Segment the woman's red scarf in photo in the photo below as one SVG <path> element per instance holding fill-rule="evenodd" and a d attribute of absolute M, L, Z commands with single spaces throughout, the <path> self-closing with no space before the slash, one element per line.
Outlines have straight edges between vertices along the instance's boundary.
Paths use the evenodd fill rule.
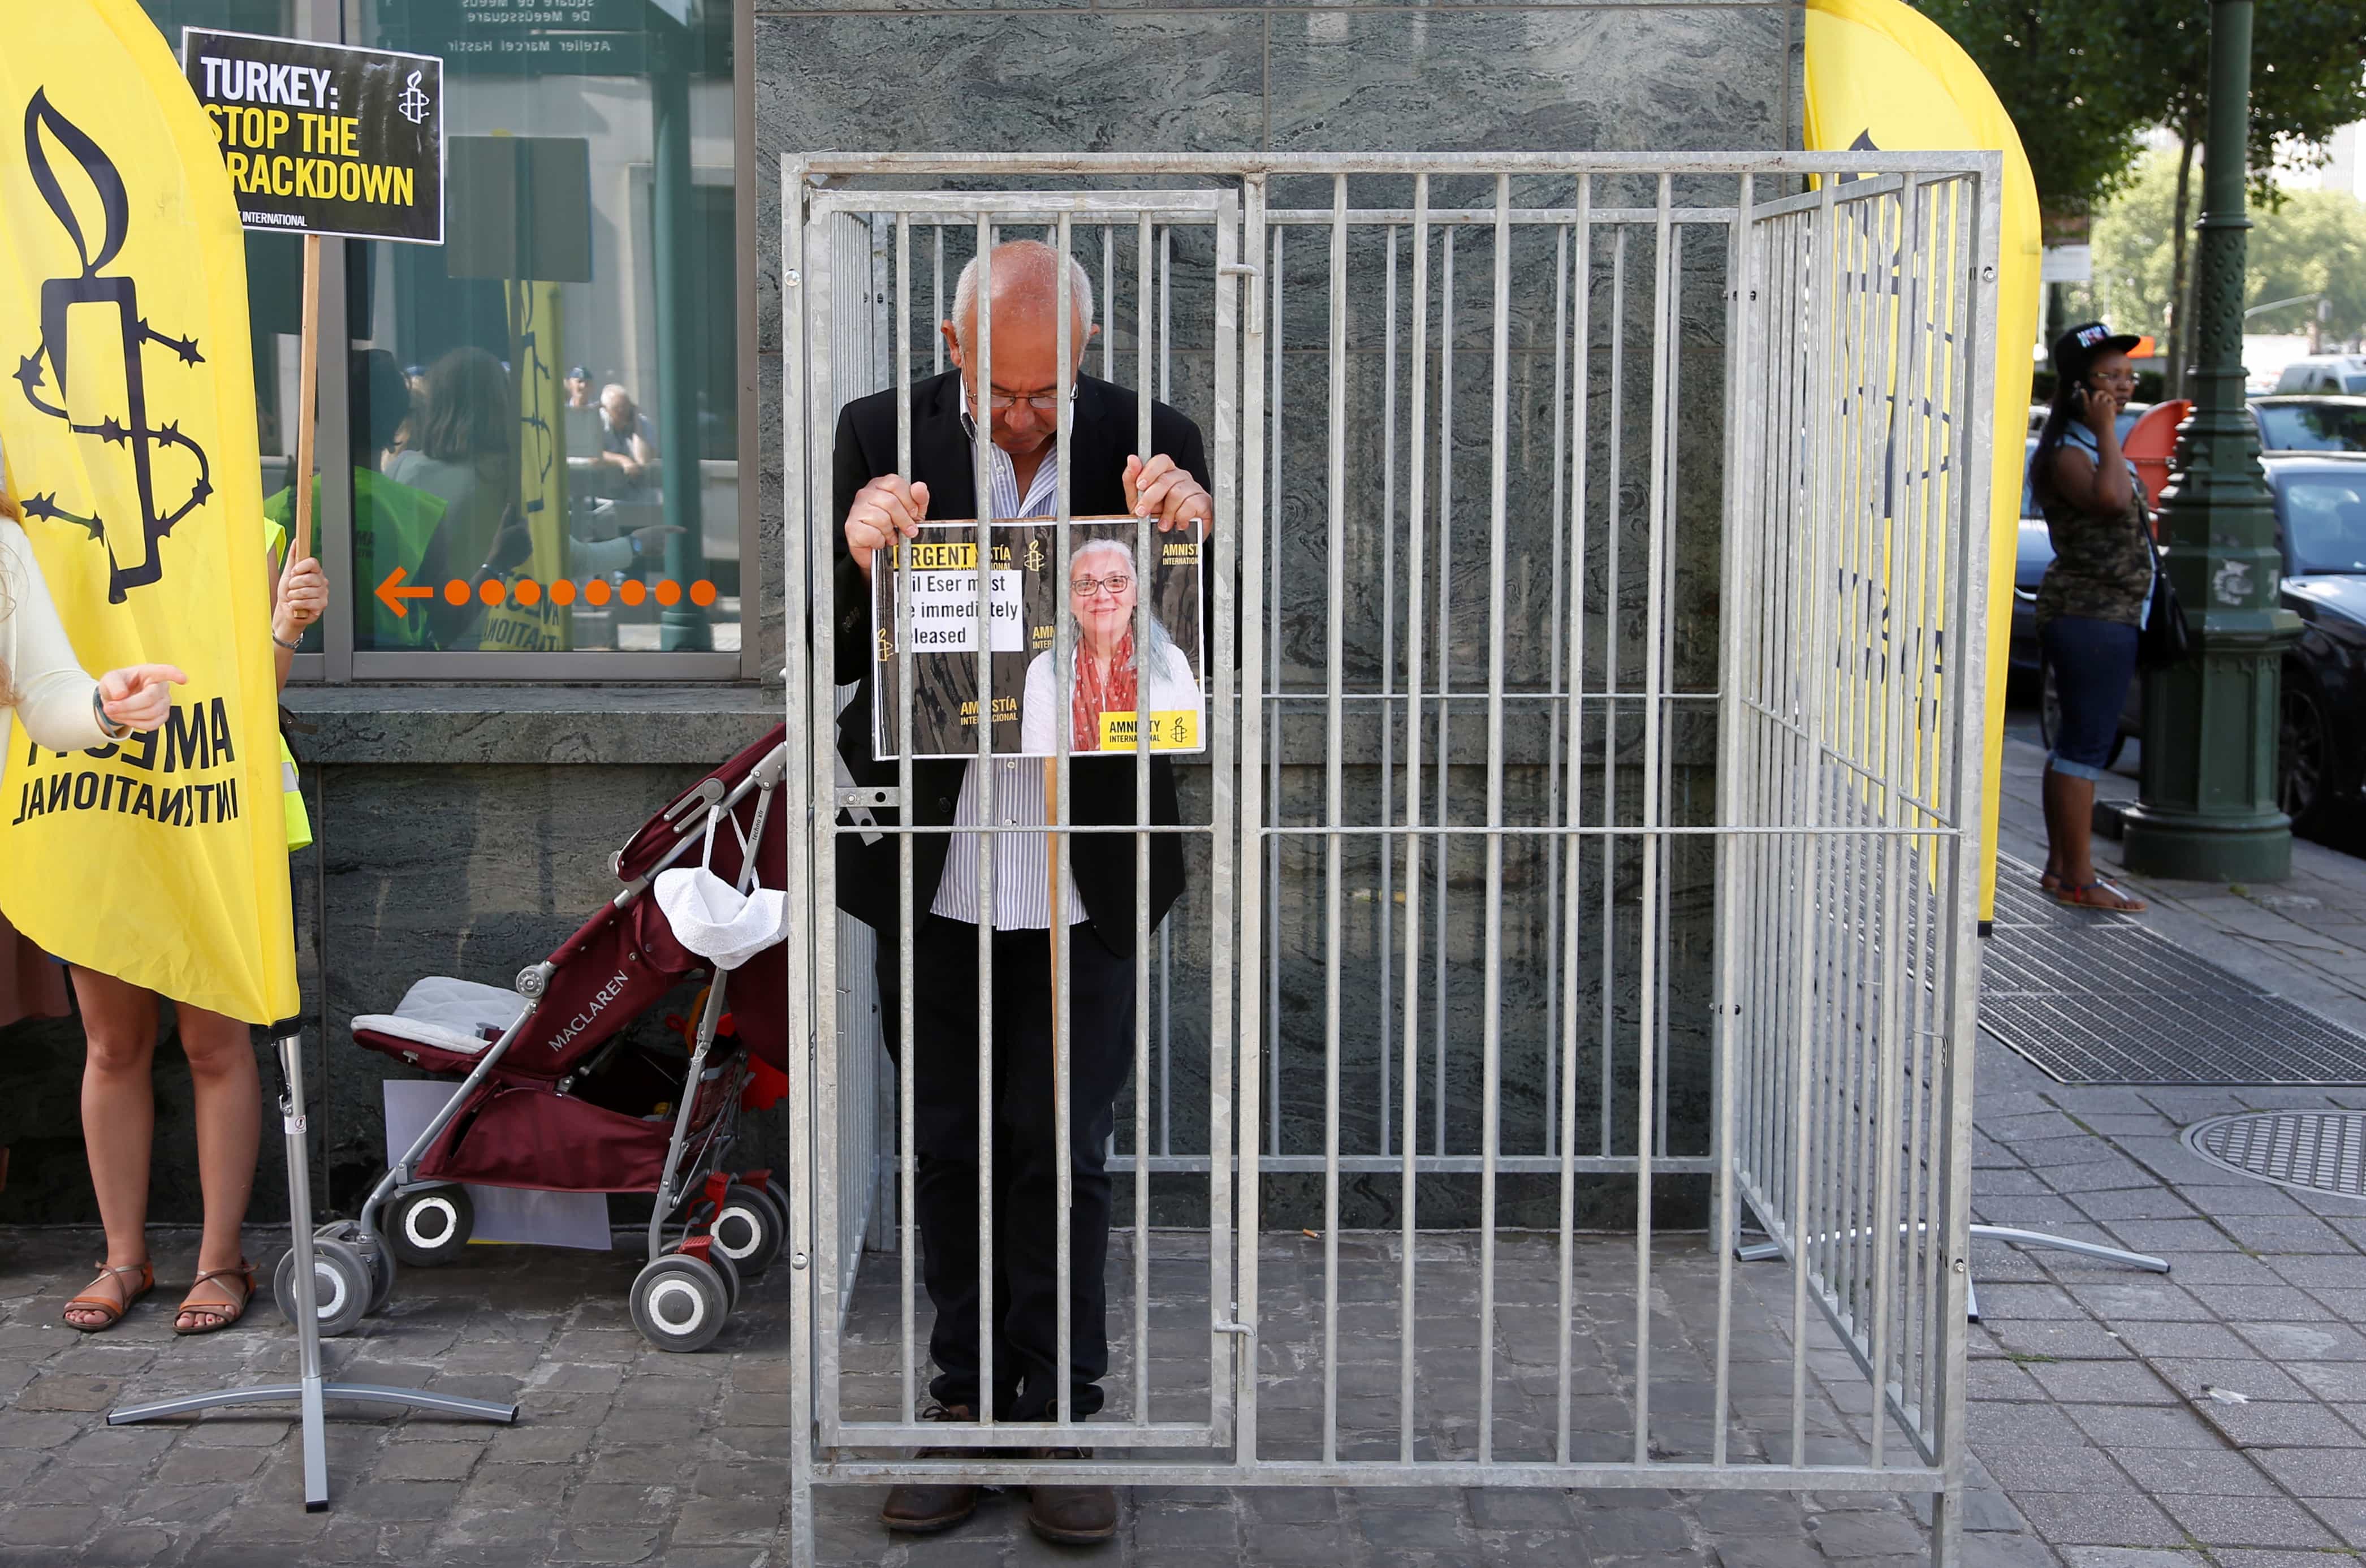
<path fill-rule="evenodd" d="M 1072 694 L 1072 750 L 1076 752 L 1098 752 L 1101 748 L 1101 715 L 1110 712 L 1133 713 L 1137 703 L 1138 681 L 1134 665 L 1132 634 L 1130 628 L 1120 641 L 1108 664 L 1106 676 L 1100 673 L 1089 650 L 1078 649 L 1078 672 Z"/>

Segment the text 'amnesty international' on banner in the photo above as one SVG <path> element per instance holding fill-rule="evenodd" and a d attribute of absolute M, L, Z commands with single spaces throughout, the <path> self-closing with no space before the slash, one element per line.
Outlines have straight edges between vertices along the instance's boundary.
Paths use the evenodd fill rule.
<path fill-rule="evenodd" d="M 183 68 L 219 142 L 245 228 L 434 244 L 442 243 L 445 170 L 443 65 L 435 57 L 187 28 L 184 32 Z"/>
<path fill-rule="evenodd" d="M 1191 753 L 1204 750 L 1202 546 L 1197 537 L 1149 529 L 1151 557 L 1146 568 L 1136 560 L 1137 519 L 1075 518 L 1070 525 L 1071 566 L 1065 590 L 1059 581 L 1057 525 L 1048 520 L 994 524 L 988 575 L 988 639 L 992 673 L 992 751 L 1002 756 L 1054 756 L 1065 722 L 1074 754 L 1135 751 L 1137 717 L 1146 712 L 1152 750 Z M 873 645 L 878 663 L 873 702 L 874 756 L 899 756 L 897 703 L 906 667 L 913 673 L 913 757 L 961 758 L 977 755 L 979 584 L 975 523 L 945 520 L 925 524 L 917 536 L 875 558 L 873 578 Z M 1071 618 L 1071 670 L 1057 669 L 1055 617 L 1064 607 Z M 908 593 L 909 647 L 898 657 L 896 583 Z M 1149 647 L 1137 648 L 1137 604 L 1149 606 Z"/>

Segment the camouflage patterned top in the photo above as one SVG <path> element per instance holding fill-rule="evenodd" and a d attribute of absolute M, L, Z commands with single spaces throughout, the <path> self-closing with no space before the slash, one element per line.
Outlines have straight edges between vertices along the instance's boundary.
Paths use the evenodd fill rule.
<path fill-rule="evenodd" d="M 2053 493 L 2051 485 L 2041 481 L 2035 487 L 2055 552 L 2035 598 L 2035 616 L 2040 625 L 2060 615 L 2134 626 L 2142 625 L 2152 587 L 2154 569 L 2143 488 L 2130 462 L 2132 494 L 2125 513 L 2112 518 L 2085 512 Z M 2100 456 L 2094 432 L 2076 422 L 2065 433 L 2062 446 L 2081 451 L 2092 461 Z"/>

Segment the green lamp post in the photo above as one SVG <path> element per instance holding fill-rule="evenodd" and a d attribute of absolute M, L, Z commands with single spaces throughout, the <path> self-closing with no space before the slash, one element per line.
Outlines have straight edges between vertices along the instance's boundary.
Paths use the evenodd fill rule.
<path fill-rule="evenodd" d="M 2245 404 L 2241 338 L 2248 230 L 2245 187 L 2252 0 L 2213 0 L 2209 107 L 2203 197 L 2195 255 L 2192 413 L 2180 428 L 2170 477 L 2159 499 L 2168 571 L 2194 636 L 2191 658 L 2145 674 L 2140 798 L 2122 818 L 2124 863 L 2138 874 L 2201 880 L 2275 881 L 2290 873 L 2291 826 L 2277 799 L 2282 656 L 2299 632 L 2298 619 L 2279 604 L 2282 563 L 2254 423 Z"/>

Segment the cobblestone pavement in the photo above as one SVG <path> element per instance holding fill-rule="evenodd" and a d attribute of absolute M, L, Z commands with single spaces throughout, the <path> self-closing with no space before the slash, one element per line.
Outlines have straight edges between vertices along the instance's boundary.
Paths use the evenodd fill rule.
<path fill-rule="evenodd" d="M 81 1337 L 57 1322 L 97 1248 L 89 1232 L 0 1232 L 0 1565 L 669 1563 L 673 1568 L 772 1568 L 785 1562 L 787 1324 L 783 1291 L 757 1280 L 716 1347 L 689 1358 L 652 1352 L 631 1328 L 624 1303 L 635 1257 L 485 1247 L 444 1270 L 406 1272 L 388 1312 L 328 1348 L 332 1375 L 520 1400 L 525 1418 L 510 1429 L 343 1407 L 329 1426 L 333 1510 L 302 1513 L 293 1423 L 270 1410 L 109 1430 L 99 1413 L 122 1401 L 292 1375 L 293 1340 L 270 1305 L 222 1336 L 176 1340 L 169 1323 L 195 1237 L 159 1234 L 160 1290 L 114 1332 Z M 1982 1243 L 1974 1257 L 1987 1321 L 1971 1331 L 1974 1471 L 1968 1568 L 2330 1568 L 2366 1543 L 2366 1203 L 2297 1194 L 2230 1176 L 2190 1156 L 2176 1134 L 2199 1117 L 2251 1106 L 2366 1105 L 2366 1091 L 2108 1090 L 2057 1086 L 2007 1049 L 1982 1043 L 1977 1215 L 2170 1257 L 2168 1278 Z M 1037 1543 L 1016 1495 L 997 1494 L 959 1531 L 908 1543 L 877 1530 L 875 1488 L 823 1492 L 822 1560 L 894 1568 L 968 1568 L 1062 1560 L 1191 1568 L 1228 1565 L 1690 1564 L 1704 1568 L 1880 1568 L 1921 1554 L 1920 1506 L 1882 1498 L 1640 1492 L 1135 1489 L 1113 1548 L 1089 1555 Z M 2366 863 L 2302 844 L 2293 881 L 2272 890 L 2146 884 L 2156 927 L 2184 948 L 2356 1028 L 2366 1029 Z M 1632 1357 L 1613 1330 L 1632 1250 L 1605 1245 L 1583 1264 L 1595 1302 L 1580 1432 L 1615 1443 Z M 1696 1359 L 1713 1258 L 1698 1238 L 1672 1236 L 1657 1257 L 1654 1303 L 1671 1370 Z M 1294 1367 L 1318 1293 L 1306 1280 L 1312 1247 L 1281 1236 L 1268 1244 L 1268 1378 Z M 847 1346 L 851 1402 L 894 1396 L 892 1265 L 875 1259 Z M 1817 1443 L 1863 1436 L 1868 1404 L 1846 1359 L 1822 1337 L 1811 1344 Z M 1153 1357 L 1205 1306 L 1189 1299 L 1189 1262 L 1154 1236 Z M 1786 1356 L 1766 1302 L 1742 1310 L 1735 1430 L 1756 1442 L 1747 1368 Z M 2034 749 L 2009 746 L 2005 848 L 2036 853 Z M 1538 1260 L 1508 1244 L 1501 1342 L 1534 1338 Z M 1456 1307 L 1443 1300 L 1424 1325 L 1423 1377 L 1452 1378 L 1473 1347 L 1442 1329 Z M 1706 1412 L 1680 1397 L 1662 1404 L 1653 1437 L 1673 1453 L 1700 1439 Z M 1383 1239 L 1342 1241 L 1352 1289 L 1393 1271 Z M 1535 1439 L 1535 1389 L 1499 1396 L 1499 1441 Z M 1311 1429 L 1303 1401 L 1277 1393 L 1267 1428 L 1283 1445 Z M 1351 1362 L 1392 1359 L 1343 1303 Z M 1779 1264 L 1737 1269 L 1745 1299 L 1783 1288 Z M 1173 1359 L 1157 1382 L 1196 1397 Z M 1449 1429 L 1425 1434 L 1426 1453 L 1468 1438 Z M 1424 1238 L 1441 1258 L 1468 1238 Z"/>
<path fill-rule="evenodd" d="M 386 1314 L 327 1348 L 331 1375 L 520 1401 L 525 1413 L 513 1428 L 332 1406 L 330 1513 L 302 1512 L 295 1426 L 278 1412 L 220 1413 L 144 1427 L 107 1429 L 99 1413 L 119 1402 L 291 1375 L 293 1340 L 270 1305 L 223 1336 L 183 1341 L 170 1335 L 171 1308 L 195 1238 L 160 1235 L 160 1290 L 115 1331 L 85 1337 L 56 1323 L 63 1300 L 84 1283 L 97 1238 L 87 1232 L 0 1232 L 0 1563 L 119 1565 L 662 1563 L 673 1568 L 769 1568 L 786 1563 L 786 1311 L 781 1291 L 755 1281 L 718 1345 L 694 1357 L 650 1351 L 630 1327 L 624 1303 L 631 1257 L 485 1247 L 443 1270 L 406 1272 Z M 1922 1538 L 1909 1506 L 1894 1498 L 1614 1492 L 1136 1488 L 1118 1542 L 1093 1561 L 1176 1568 L 1278 1564 L 1650 1563 L 1719 1568 L 1815 1568 L 1912 1556 Z M 1080 1560 L 1031 1537 L 1017 1494 L 997 1494 L 959 1531 L 907 1542 L 876 1526 L 877 1488 L 821 1492 L 823 1561 L 918 1568 Z M 1696 1237 L 1670 1237 L 1655 1261 L 1655 1446 L 1675 1458 L 1706 1440 L 1706 1423 L 1684 1380 L 1702 1364 L 1696 1328 L 1713 1311 L 1714 1262 Z M 1580 1263 L 1587 1292 L 1574 1423 L 1581 1451 L 1617 1458 L 1630 1417 L 1617 1305 L 1631 1299 L 1632 1247 L 1603 1240 Z M 1301 1280 L 1319 1249 L 1279 1236 L 1266 1247 L 1272 1302 L 1267 1428 L 1282 1450 L 1315 1430 L 1300 1359 L 1315 1313 Z M 1457 1266 L 1471 1237 L 1424 1238 L 1423 1380 L 1442 1384 L 1470 1365 L 1472 1269 Z M 1500 1268 L 1502 1341 L 1534 1364 L 1553 1314 L 1539 1299 L 1545 1244 L 1508 1241 Z M 1816 1340 L 1808 1427 L 1816 1452 L 1836 1452 L 1865 1427 L 1863 1387 L 1832 1340 Z M 893 1260 L 875 1258 L 849 1341 L 850 1382 L 893 1395 Z M 1737 1409 L 1773 1412 L 1753 1374 L 1788 1365 L 1768 1303 L 1749 1303 L 1737 1336 Z M 1539 1436 L 1538 1393 L 1507 1375 L 1499 1388 L 1499 1439 L 1508 1454 Z M 1359 1241 L 1344 1248 L 1355 1293 L 1377 1292 L 1383 1245 Z M 1744 1294 L 1787 1289 L 1779 1265 L 1738 1268 Z M 2005 1539 L 1983 1536 L 1974 1565 L 2019 1563 Z M 1451 1419 L 1424 1437 L 1423 1454 L 1457 1451 Z M 1766 1451 L 1745 1416 L 1736 1455 Z M 1974 1523 L 2011 1523 L 1994 1496 Z M 1154 1257 L 1190 1246 L 1158 1232 Z M 1349 1343 L 1350 1376 L 1375 1353 Z M 1154 1310 L 1154 1351 L 1169 1325 Z"/>

